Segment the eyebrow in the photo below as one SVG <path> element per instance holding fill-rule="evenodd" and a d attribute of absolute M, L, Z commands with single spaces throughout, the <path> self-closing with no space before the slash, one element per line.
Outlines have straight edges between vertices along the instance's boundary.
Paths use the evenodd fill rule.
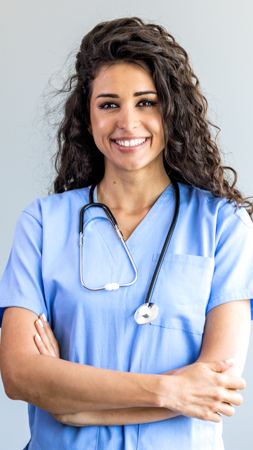
<path fill-rule="evenodd" d="M 157 95 L 157 92 L 153 91 L 142 91 L 134 93 L 134 97 L 140 96 L 148 94 L 153 94 Z M 116 94 L 110 93 L 101 93 L 103 94 L 99 94 L 96 98 L 103 97 L 118 98 L 120 97 Z"/>

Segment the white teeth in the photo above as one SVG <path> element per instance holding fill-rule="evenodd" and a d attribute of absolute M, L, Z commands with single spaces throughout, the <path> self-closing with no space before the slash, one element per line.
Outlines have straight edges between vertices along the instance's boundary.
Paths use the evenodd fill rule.
<path fill-rule="evenodd" d="M 143 138 L 145 139 L 141 139 L 129 140 L 115 140 L 116 143 L 121 146 L 129 147 L 133 147 L 141 144 L 145 142 L 147 138 Z"/>

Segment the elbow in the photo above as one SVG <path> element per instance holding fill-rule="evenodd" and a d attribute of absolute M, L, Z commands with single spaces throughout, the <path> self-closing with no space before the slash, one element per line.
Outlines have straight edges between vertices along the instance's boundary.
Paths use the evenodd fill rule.
<path fill-rule="evenodd" d="M 10 384 L 12 383 L 4 383 L 4 389 L 7 396 L 9 398 L 12 400 L 21 400 L 17 392 L 17 389 L 14 388 L 16 387 Z"/>
<path fill-rule="evenodd" d="M 9 399 L 14 400 L 23 400 L 20 390 L 20 380 L 19 371 L 17 365 L 12 362 L 5 362 L 5 364 L 4 365 L 2 360 L 1 363 L 1 375 L 4 388 L 6 394 Z"/>
<path fill-rule="evenodd" d="M 21 400 L 20 396 L 18 393 L 17 385 L 16 385 L 10 377 L 2 376 L 2 379 L 5 393 L 9 399 L 10 398 L 12 400 Z"/>

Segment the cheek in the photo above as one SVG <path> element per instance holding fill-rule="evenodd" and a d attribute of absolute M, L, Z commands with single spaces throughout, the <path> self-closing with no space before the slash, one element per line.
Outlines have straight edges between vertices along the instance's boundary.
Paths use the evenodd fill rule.
<path fill-rule="evenodd" d="M 107 145 L 108 139 L 108 135 L 110 134 L 110 130 L 108 126 L 108 122 L 100 118 L 100 119 L 95 118 L 95 120 L 91 118 L 92 132 L 93 138 L 97 148 L 104 154 L 106 153 L 106 148 L 109 146 Z"/>
<path fill-rule="evenodd" d="M 150 121 L 150 125 L 152 128 L 152 130 L 157 139 L 158 140 L 163 143 L 164 143 L 164 134 L 162 125 L 162 121 L 161 121 L 160 117 L 156 118 L 152 118 L 154 119 Z"/>
<path fill-rule="evenodd" d="M 94 138 L 95 140 L 95 136 L 98 140 L 106 136 L 110 131 L 111 126 L 110 125 L 110 121 L 102 117 L 97 117 L 91 116 L 91 122 L 93 133 Z"/>
<path fill-rule="evenodd" d="M 147 117 L 148 123 L 153 132 L 157 135 L 163 135 L 163 133 L 162 120 L 160 115 L 158 112 L 154 114 L 151 114 Z"/>

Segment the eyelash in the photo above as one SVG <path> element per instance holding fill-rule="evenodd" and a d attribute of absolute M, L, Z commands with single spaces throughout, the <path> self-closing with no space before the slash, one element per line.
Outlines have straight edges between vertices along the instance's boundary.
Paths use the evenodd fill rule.
<path fill-rule="evenodd" d="M 113 107 L 110 106 L 112 105 L 116 105 L 117 108 L 117 105 L 113 102 L 107 102 L 109 101 L 102 103 L 99 107 L 99 109 L 117 109 Z M 137 106 L 141 104 L 139 103 L 149 103 L 149 105 L 143 105 L 139 107 L 146 107 L 148 108 L 157 105 L 157 103 L 153 101 L 149 100 L 141 100 L 138 104 Z"/>

